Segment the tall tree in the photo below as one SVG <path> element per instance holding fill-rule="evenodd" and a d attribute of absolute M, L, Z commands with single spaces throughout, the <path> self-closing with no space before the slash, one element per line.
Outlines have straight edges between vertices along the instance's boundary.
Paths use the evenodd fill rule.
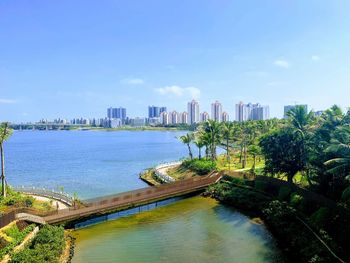
<path fill-rule="evenodd" d="M 277 130 L 267 135 L 263 136 L 260 142 L 261 150 L 265 157 L 265 171 L 274 174 L 286 174 L 289 183 L 293 183 L 293 179 L 297 172 L 301 171 L 305 168 L 305 164 L 302 160 L 301 146 L 300 146 L 302 142 L 299 136 L 298 136 L 290 129 L 285 128 L 283 129 Z"/>
<path fill-rule="evenodd" d="M 334 197 L 339 196 L 346 186 L 345 181 L 349 182 L 350 176 L 350 126 L 346 125 L 347 126 L 339 126 L 335 131 L 333 135 L 329 145 L 326 150 L 327 153 L 331 153 L 334 157 L 325 162 L 327 168 L 327 172 L 332 175 L 332 189 Z"/>
<path fill-rule="evenodd" d="M 216 152 L 217 144 L 220 143 L 220 123 L 213 120 L 209 120 L 204 123 L 203 128 L 204 132 L 205 132 L 209 135 L 210 139 L 210 148 L 209 146 L 210 156 L 212 161 L 216 160 L 217 155 Z"/>
<path fill-rule="evenodd" d="M 185 144 L 187 145 L 189 153 L 189 156 L 192 161 L 193 157 L 193 156 L 191 148 L 191 144 L 194 138 L 193 134 L 191 133 L 187 133 L 186 135 L 180 136 L 180 140 Z"/>
<path fill-rule="evenodd" d="M 2 196 L 5 197 L 6 197 L 6 187 L 5 168 L 5 164 L 4 145 L 5 141 L 11 136 L 12 132 L 13 132 L 11 128 L 8 127 L 8 123 L 6 122 L 4 123 L 2 123 L 0 127 L 0 147 L 1 165 L 1 174 L 2 192 Z"/>

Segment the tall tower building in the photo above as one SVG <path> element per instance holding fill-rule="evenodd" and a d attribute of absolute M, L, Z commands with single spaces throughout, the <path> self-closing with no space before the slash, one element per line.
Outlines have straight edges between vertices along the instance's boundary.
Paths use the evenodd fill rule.
<path fill-rule="evenodd" d="M 229 114 L 227 112 L 223 112 L 222 115 L 221 119 L 223 123 L 224 122 L 228 122 L 229 120 Z"/>
<path fill-rule="evenodd" d="M 169 116 L 167 112 L 162 112 L 160 115 L 161 123 L 164 125 L 168 125 L 169 123 Z"/>
<path fill-rule="evenodd" d="M 170 121 L 168 121 L 172 124 L 178 124 L 179 122 L 179 116 L 178 112 L 174 111 L 170 114 L 170 119 L 169 117 Z"/>
<path fill-rule="evenodd" d="M 245 115 L 245 106 L 243 102 L 242 101 L 237 104 L 236 105 L 236 121 L 242 122 L 243 121 L 244 121 L 246 116 Z"/>
<path fill-rule="evenodd" d="M 192 100 L 192 101 L 188 103 L 188 124 L 192 124 L 200 122 L 199 121 L 199 104 L 196 100 Z"/>
<path fill-rule="evenodd" d="M 258 103 L 254 104 L 251 103 L 245 104 L 242 102 L 238 103 L 240 104 L 236 104 L 236 120 L 240 122 L 250 120 L 264 120 L 269 119 L 269 106 L 263 106 Z"/>
<path fill-rule="evenodd" d="M 207 112 L 204 112 L 200 113 L 200 122 L 207 122 L 205 121 L 209 120 L 209 114 Z"/>
<path fill-rule="evenodd" d="M 180 123 L 184 124 L 188 124 L 188 113 L 187 112 L 183 112 L 180 117 Z"/>
<path fill-rule="evenodd" d="M 148 107 L 148 118 L 157 118 L 161 116 L 159 115 L 163 112 L 167 112 L 167 107 L 160 107 L 152 105 Z"/>
<path fill-rule="evenodd" d="M 221 122 L 222 120 L 222 106 L 220 102 L 216 101 L 215 102 L 211 104 L 211 119 L 216 121 Z"/>

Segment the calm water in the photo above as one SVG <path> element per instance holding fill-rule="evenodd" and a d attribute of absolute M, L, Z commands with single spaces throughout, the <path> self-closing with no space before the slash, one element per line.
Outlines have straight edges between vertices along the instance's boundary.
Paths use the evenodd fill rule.
<path fill-rule="evenodd" d="M 229 208 L 219 204 L 214 199 L 195 197 L 179 201 L 170 205 L 150 211 L 93 226 L 75 231 L 77 239 L 76 253 L 73 259 L 73 263 L 99 262 L 156 263 L 160 262 L 175 263 L 185 262 L 196 263 L 211 263 L 218 262 L 227 263 L 231 262 L 240 263 L 254 263 L 281 262 L 273 241 L 270 235 L 263 226 L 254 224 L 245 216 Z"/>
<path fill-rule="evenodd" d="M 231 262 L 248 263 L 280 262 L 277 250 L 270 235 L 263 226 L 254 224 L 245 216 L 230 208 L 220 205 L 215 200 L 199 197 L 194 197 L 154 210 L 74 231 L 77 239 L 74 263 L 93 262 L 124 262 L 128 263 L 139 262 L 150 263 L 167 262 L 171 263 L 184 262 Z M 98 132 L 80 131 L 74 132 L 56 131 L 27 131 L 15 133 L 6 145 L 7 169 L 8 182 L 14 185 L 30 185 L 56 189 L 61 185 L 70 193 L 76 192 L 82 199 L 144 187 L 145 185 L 138 177 L 139 172 L 158 163 L 180 159 L 187 154 L 186 148 L 176 138 L 183 132 Z"/>
<path fill-rule="evenodd" d="M 76 192 L 81 198 L 87 198 L 146 187 L 145 183 L 138 179 L 139 173 L 146 168 L 152 167 L 162 162 L 177 160 L 188 154 L 186 148 L 175 138 L 184 132 L 143 131 L 137 132 L 132 131 L 110 132 L 78 131 L 16 131 L 5 146 L 7 162 L 7 179 L 9 183 L 18 186 L 24 185 L 44 187 L 57 190 L 62 185 L 66 192 L 72 193 Z"/>

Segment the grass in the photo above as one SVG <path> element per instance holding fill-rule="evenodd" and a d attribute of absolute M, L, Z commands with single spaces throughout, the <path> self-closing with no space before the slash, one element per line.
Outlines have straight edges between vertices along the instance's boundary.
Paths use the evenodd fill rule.
<path fill-rule="evenodd" d="M 52 203 L 48 202 L 37 200 L 31 196 L 30 196 L 13 191 L 10 187 L 9 189 L 8 187 L 6 199 L 1 196 L 0 197 L 0 211 L 4 212 L 5 213 L 9 211 L 14 208 L 24 207 L 31 208 L 41 211 L 49 211 L 53 209 L 54 209 L 51 204 Z"/>

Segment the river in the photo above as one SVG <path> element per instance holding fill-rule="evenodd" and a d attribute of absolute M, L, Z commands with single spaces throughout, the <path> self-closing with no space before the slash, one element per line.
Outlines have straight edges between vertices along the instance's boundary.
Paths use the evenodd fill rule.
<path fill-rule="evenodd" d="M 282 262 L 274 241 L 263 225 L 256 224 L 244 215 L 209 198 L 192 197 L 154 210 L 80 229 L 73 232 L 77 239 L 74 263 L 97 262 L 124 262 L 128 263 L 139 262 L 149 263 L 166 262 L 172 263 L 181 262 L 238 262 L 242 263 L 269 262 Z M 147 167 L 151 167 L 161 162 L 177 160 L 187 155 L 186 148 L 176 138 L 184 132 L 136 131 L 109 132 L 72 131 L 25 131 L 15 132 L 5 146 L 7 161 L 6 169 L 9 183 L 15 185 L 29 185 L 56 189 L 61 186 L 69 193 L 76 193 L 83 198 L 87 198 L 135 189 L 146 186 L 138 177 L 138 173 Z"/>

